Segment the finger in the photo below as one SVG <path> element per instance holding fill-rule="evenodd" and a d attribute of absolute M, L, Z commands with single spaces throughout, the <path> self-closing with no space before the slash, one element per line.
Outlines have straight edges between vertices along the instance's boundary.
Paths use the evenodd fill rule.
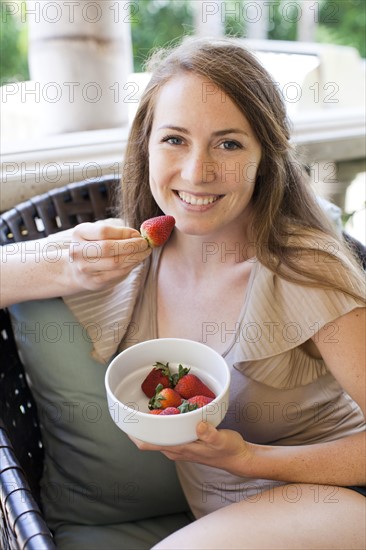
<path fill-rule="evenodd" d="M 147 443 L 137 438 L 130 435 L 128 435 L 129 439 L 141 450 L 146 451 L 144 450 L 151 451 L 161 451 L 161 447 L 153 444 Z"/>
<path fill-rule="evenodd" d="M 76 226 L 74 230 L 73 235 L 83 240 L 89 241 L 112 240 L 123 240 L 125 239 L 141 237 L 140 233 L 135 229 L 123 226 L 115 225 L 111 223 L 104 223 L 106 224 L 98 223 L 85 222 Z"/>
<path fill-rule="evenodd" d="M 103 240 L 95 242 L 89 241 L 84 248 L 89 247 L 96 252 L 102 258 L 114 258 L 116 263 L 121 259 L 129 258 L 132 262 L 135 255 L 148 251 L 149 246 L 145 239 L 141 237 L 135 238 L 130 238 L 122 240 Z"/>
<path fill-rule="evenodd" d="M 145 451 L 145 450 L 150 451 L 159 451 L 166 455 L 174 455 L 181 454 L 192 444 L 178 445 L 173 446 L 167 445 L 163 446 L 145 442 L 134 437 L 130 435 L 127 435 L 139 449 Z"/>
<path fill-rule="evenodd" d="M 203 442 L 215 446 L 213 445 L 219 444 L 220 438 L 220 434 L 218 430 L 211 424 L 207 422 L 201 421 L 197 426 L 196 431 L 198 439 Z"/>
<path fill-rule="evenodd" d="M 115 264 L 117 264 L 121 261 L 129 259 L 130 263 L 137 263 L 134 259 L 137 254 L 142 254 L 143 259 L 149 255 L 149 247 L 145 239 L 140 237 L 136 238 L 121 240 L 104 240 L 94 241 L 90 240 L 76 243 L 70 245 L 70 253 L 73 258 L 79 258 L 87 262 L 94 262 L 108 258 L 113 259 Z"/>
<path fill-rule="evenodd" d="M 87 245 L 82 249 L 71 255 L 74 262 L 78 261 L 78 269 L 83 273 L 88 274 L 93 274 L 99 272 L 115 272 L 117 277 L 123 272 L 129 271 L 134 267 L 145 260 L 151 253 L 151 249 L 147 246 L 145 250 L 139 251 L 141 247 L 135 246 L 130 248 L 123 254 L 116 254 L 115 249 L 105 252 L 105 249 L 96 243 L 90 242 L 88 247 Z"/>
<path fill-rule="evenodd" d="M 118 240 L 114 241 L 112 245 L 109 243 L 111 255 L 118 261 L 120 259 L 124 260 L 127 256 L 132 262 L 135 255 L 146 252 L 150 252 L 150 248 L 147 242 L 144 238 L 141 237 L 137 238 L 131 238 L 123 240 Z M 105 249 L 105 255 L 107 255 L 108 247 L 108 241 L 103 241 L 103 246 Z M 146 256 L 149 254 L 145 254 L 145 258 Z"/>

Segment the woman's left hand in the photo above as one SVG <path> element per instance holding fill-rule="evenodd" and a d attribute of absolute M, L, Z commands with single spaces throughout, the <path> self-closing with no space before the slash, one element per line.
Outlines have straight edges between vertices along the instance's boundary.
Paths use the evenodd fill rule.
<path fill-rule="evenodd" d="M 143 442 L 134 438 L 131 438 L 140 450 L 153 450 L 160 451 L 168 458 L 175 461 L 186 461 L 199 463 L 214 467 L 223 469 L 235 475 L 244 475 L 245 468 L 245 464 L 250 462 L 253 454 L 252 446 L 243 439 L 240 434 L 232 430 L 223 429 L 218 430 L 207 422 L 200 422 L 197 427 L 197 440 L 191 443 L 173 446 L 159 446 Z"/>

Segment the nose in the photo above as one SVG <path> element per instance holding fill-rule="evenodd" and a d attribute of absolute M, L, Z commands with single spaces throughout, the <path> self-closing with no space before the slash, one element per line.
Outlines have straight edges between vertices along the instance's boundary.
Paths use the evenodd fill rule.
<path fill-rule="evenodd" d="M 182 179 L 187 181 L 191 184 L 198 185 L 204 183 L 210 183 L 215 180 L 218 167 L 216 162 L 214 162 L 209 153 L 204 150 L 198 149 L 200 150 L 191 150 L 188 155 L 184 157 L 181 173 Z"/>

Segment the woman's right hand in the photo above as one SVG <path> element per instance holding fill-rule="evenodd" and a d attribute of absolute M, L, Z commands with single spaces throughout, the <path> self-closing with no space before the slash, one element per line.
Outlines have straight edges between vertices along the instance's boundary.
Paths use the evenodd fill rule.
<path fill-rule="evenodd" d="M 125 278 L 134 267 L 148 257 L 151 251 L 146 241 L 137 230 L 122 226 L 118 220 L 104 220 L 96 223 L 81 223 L 71 230 L 70 238 L 67 270 L 71 276 L 76 289 L 83 290 L 100 290 Z"/>
<path fill-rule="evenodd" d="M 1 247 L 1 281 L 0 306 L 5 307 L 24 301 L 72 295 L 87 290 L 100 290 L 121 280 L 139 263 L 149 256 L 151 250 L 146 241 L 137 230 L 125 227 L 120 220 L 111 219 L 90 223 L 82 223 L 71 229 L 59 232 L 38 240 L 13 243 Z"/>

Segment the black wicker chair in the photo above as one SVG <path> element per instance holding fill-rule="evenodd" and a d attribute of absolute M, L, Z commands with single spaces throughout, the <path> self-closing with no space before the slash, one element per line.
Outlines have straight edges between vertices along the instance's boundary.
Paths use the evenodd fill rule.
<path fill-rule="evenodd" d="M 2 360 L 0 372 L 0 508 L 1 548 L 5 550 L 52 550 L 56 548 L 50 531 L 43 517 L 39 497 L 39 485 L 43 464 L 43 449 L 35 402 L 28 387 L 26 377 L 16 346 L 7 310 L 0 310 L 0 347 Z M 115 175 L 68 185 L 35 197 L 2 214 L 0 218 L 0 245 L 41 238 L 64 229 L 70 228 L 81 222 L 98 220 L 115 215 L 116 198 L 118 194 L 119 180 Z M 362 244 L 345 235 L 346 239 L 366 269 L 366 249 Z"/>
<path fill-rule="evenodd" d="M 17 351 L 7 310 L 0 310 L 0 347 L 2 360 L 0 371 L 0 548 L 7 550 L 50 550 L 56 548 L 50 531 L 42 515 L 39 493 L 39 483 L 42 472 L 43 460 L 43 449 L 35 402 L 28 387 L 25 373 Z M 115 199 L 118 193 L 119 179 L 114 175 L 67 185 L 35 197 L 2 214 L 0 218 L 0 241 L 1 245 L 40 238 L 64 229 L 70 228 L 81 222 L 94 221 L 115 215 Z"/>

